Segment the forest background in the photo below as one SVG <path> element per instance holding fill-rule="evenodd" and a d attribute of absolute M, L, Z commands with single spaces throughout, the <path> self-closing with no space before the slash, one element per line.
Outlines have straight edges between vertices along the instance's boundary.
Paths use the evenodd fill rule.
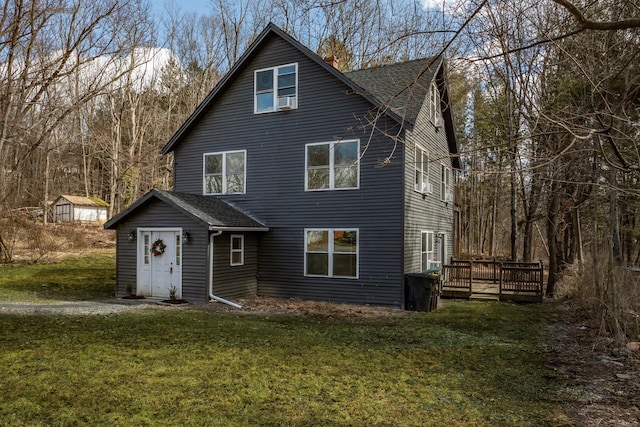
<path fill-rule="evenodd" d="M 456 201 L 462 216 L 459 249 L 466 255 L 545 261 L 548 273 L 546 295 L 557 295 L 560 279 L 569 277 L 563 293 L 580 297 L 601 328 L 619 342 L 640 337 L 640 291 L 634 270 L 640 263 L 638 219 L 640 202 L 640 4 L 621 0 L 474 0 L 470 1 L 352 0 L 211 0 L 203 10 L 182 11 L 176 2 L 159 5 L 142 0 L 3 0 L 0 19 L 0 262 L 9 262 L 24 221 L 15 212 L 44 212 L 51 199 L 63 193 L 99 197 L 109 202 L 112 216 L 152 188 L 172 188 L 172 157 L 159 155 L 161 148 L 270 20 L 321 56 L 336 55 L 342 71 L 443 54 L 446 58 L 453 110 L 463 168 L 456 175 Z"/>

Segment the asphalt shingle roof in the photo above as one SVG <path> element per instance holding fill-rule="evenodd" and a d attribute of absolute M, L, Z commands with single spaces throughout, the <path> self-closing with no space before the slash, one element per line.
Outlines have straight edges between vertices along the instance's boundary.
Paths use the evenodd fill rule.
<path fill-rule="evenodd" d="M 213 229 L 243 229 L 262 230 L 267 231 L 268 227 L 262 223 L 236 208 L 227 202 L 214 196 L 208 196 L 154 189 L 139 199 L 132 205 L 109 220 L 104 226 L 105 229 L 113 228 L 119 222 L 131 213 L 144 205 L 150 200 L 155 198 L 171 205 L 181 210 L 203 222 Z"/>
<path fill-rule="evenodd" d="M 266 228 L 266 226 L 228 203 L 214 196 L 207 196 L 192 194 L 160 190 L 152 190 L 165 197 L 178 207 L 192 214 L 213 227 L 226 228 Z"/>
<path fill-rule="evenodd" d="M 441 63 L 441 57 L 432 57 L 376 67 L 347 72 L 344 75 L 377 99 L 381 105 L 386 106 L 397 115 L 413 125 L 428 93 L 430 86 Z"/>

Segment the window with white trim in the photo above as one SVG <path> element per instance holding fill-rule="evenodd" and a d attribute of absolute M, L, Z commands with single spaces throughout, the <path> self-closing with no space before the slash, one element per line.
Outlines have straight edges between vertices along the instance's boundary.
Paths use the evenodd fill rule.
<path fill-rule="evenodd" d="M 214 153 L 205 153 L 203 159 L 203 194 L 245 194 L 246 170 L 246 150 L 241 151 L 234 151 Z"/>
<path fill-rule="evenodd" d="M 230 235 L 230 266 L 239 266 L 244 265 L 244 235 Z"/>
<path fill-rule="evenodd" d="M 359 140 L 342 141 L 325 143 L 314 143 L 306 145 L 306 164 L 305 187 L 306 191 L 349 189 L 357 189 L 359 186 Z"/>
<path fill-rule="evenodd" d="M 450 168 L 442 164 L 441 167 L 441 200 L 447 202 L 453 202 L 453 196 L 451 186 L 451 173 Z"/>
<path fill-rule="evenodd" d="M 426 151 L 420 147 L 416 146 L 415 151 L 415 191 L 422 193 L 432 193 L 432 186 L 429 180 L 429 162 L 428 155 Z"/>
<path fill-rule="evenodd" d="M 441 121 L 442 116 L 441 111 L 440 94 L 436 84 L 432 83 L 429 96 L 430 104 L 430 119 L 434 125 L 438 126 Z"/>
<path fill-rule="evenodd" d="M 254 111 L 256 114 L 297 108 L 297 63 L 284 65 L 255 71 L 254 76 Z"/>
<path fill-rule="evenodd" d="M 436 254 L 434 248 L 434 235 L 433 231 L 421 231 L 421 270 L 424 271 L 435 267 L 439 267 L 440 265 L 436 258 Z"/>
<path fill-rule="evenodd" d="M 358 278 L 358 258 L 359 254 L 358 233 L 358 229 L 305 229 L 305 276 L 337 277 Z"/>

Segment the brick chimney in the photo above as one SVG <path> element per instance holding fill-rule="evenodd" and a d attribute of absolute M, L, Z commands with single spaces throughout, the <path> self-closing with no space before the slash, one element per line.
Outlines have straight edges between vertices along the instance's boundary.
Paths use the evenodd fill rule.
<path fill-rule="evenodd" d="M 338 69 L 339 65 L 339 61 L 337 57 L 333 55 L 332 55 L 324 58 L 324 61 L 333 67 L 337 69 Z"/>

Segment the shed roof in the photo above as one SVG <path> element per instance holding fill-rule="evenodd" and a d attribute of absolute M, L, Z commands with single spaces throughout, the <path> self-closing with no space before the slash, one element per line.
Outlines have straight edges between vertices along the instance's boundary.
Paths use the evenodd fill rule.
<path fill-rule="evenodd" d="M 92 198 L 82 196 L 64 195 L 60 195 L 53 203 L 54 205 L 58 203 L 59 200 L 63 199 L 74 205 L 79 206 L 102 207 L 107 207 L 110 205 L 102 199 L 95 197 L 90 197 Z"/>
<path fill-rule="evenodd" d="M 146 204 L 153 199 L 158 199 L 182 211 L 208 226 L 212 230 L 230 231 L 234 230 L 255 231 L 269 231 L 267 226 L 223 200 L 216 197 L 153 189 L 139 199 L 126 209 L 105 223 L 104 228 L 109 229 L 115 228 L 115 226 L 129 215 Z"/>

